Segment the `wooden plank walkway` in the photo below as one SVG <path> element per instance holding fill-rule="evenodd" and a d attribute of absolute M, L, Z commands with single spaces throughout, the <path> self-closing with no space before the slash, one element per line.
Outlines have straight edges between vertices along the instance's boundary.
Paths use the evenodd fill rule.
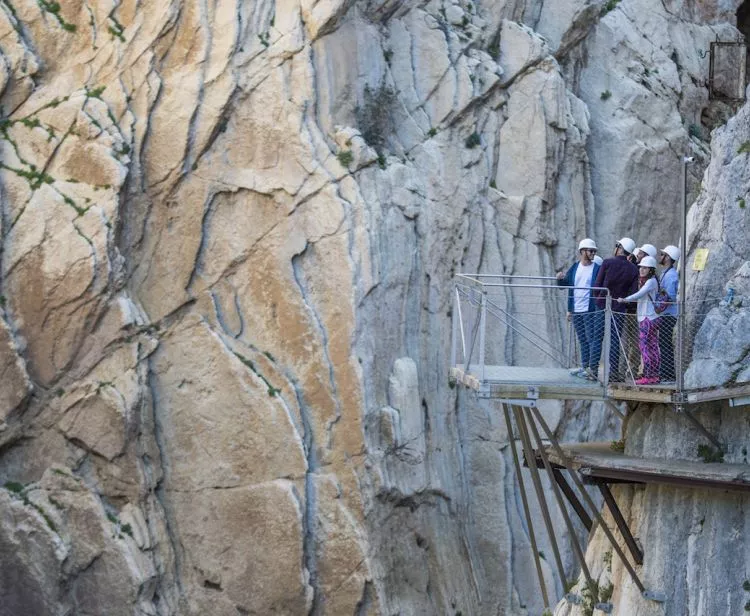
<path fill-rule="evenodd" d="M 609 443 L 575 443 L 560 445 L 573 468 L 579 471 L 583 476 L 605 480 L 676 485 L 700 488 L 712 488 L 745 491 L 750 491 L 750 465 L 740 464 L 708 463 L 674 459 L 643 458 L 625 455 L 612 450 Z M 545 450 L 551 462 L 563 466 L 565 462 L 555 452 L 551 446 L 547 446 Z"/>

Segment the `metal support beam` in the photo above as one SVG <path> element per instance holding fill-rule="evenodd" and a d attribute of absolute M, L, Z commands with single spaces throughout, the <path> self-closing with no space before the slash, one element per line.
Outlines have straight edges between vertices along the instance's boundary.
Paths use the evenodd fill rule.
<path fill-rule="evenodd" d="M 698 419 L 694 417 L 690 411 L 683 407 L 682 411 L 678 413 L 683 415 L 714 445 L 718 450 L 723 452 L 724 448 L 720 441 L 703 426 Z"/>
<path fill-rule="evenodd" d="M 610 399 L 605 399 L 604 401 L 606 406 L 607 406 L 623 420 L 627 419 L 626 418 L 626 415 L 621 412 L 617 407 L 615 403 Z"/>
<path fill-rule="evenodd" d="M 539 475 L 538 469 L 533 462 L 535 458 L 532 449 L 528 433 L 525 428 L 525 424 L 520 411 L 517 407 L 511 407 L 519 432 L 523 446 L 526 459 L 532 461 L 529 467 L 536 493 L 538 502 L 540 507 L 547 532 L 560 578 L 562 581 L 566 581 L 566 574 L 559 551 L 553 525 L 551 519 L 544 492 Z"/>
<path fill-rule="evenodd" d="M 522 502 L 527 525 L 539 583 L 545 608 L 551 607 L 550 605 L 540 560 L 540 556 L 536 541 L 534 528 L 526 493 L 525 483 L 523 478 L 518 454 L 515 447 L 512 424 L 509 411 L 505 403 L 502 403 L 508 434 L 509 441 L 516 472 L 519 484 Z"/>
<path fill-rule="evenodd" d="M 595 517 L 616 553 L 627 570 L 640 592 L 644 592 L 645 588 L 621 548 L 611 531 L 604 521 L 598 509 L 593 501 L 586 491 L 580 479 L 571 467 L 569 460 L 562 450 L 559 444 L 541 414 L 535 407 L 530 410 L 539 423 L 560 459 L 565 461 L 565 466 L 588 506 L 593 512 Z"/>
<path fill-rule="evenodd" d="M 643 565 L 643 554 L 631 532 L 606 482 L 600 481 L 597 485 L 619 529 L 621 534 L 633 557 L 637 565 Z"/>
<path fill-rule="evenodd" d="M 593 581 L 585 559 L 585 555 L 578 541 L 576 534 L 576 530 L 573 525 L 562 497 L 561 492 L 552 467 L 547 456 L 544 445 L 534 422 L 533 418 L 530 417 L 529 426 L 537 444 L 538 450 L 549 478 L 552 490 L 565 523 L 575 553 L 585 577 L 588 588 L 594 588 Z M 525 420 L 522 412 L 522 420 Z"/>
<path fill-rule="evenodd" d="M 589 533 L 593 526 L 592 520 L 588 514 L 574 491 L 570 486 L 559 468 L 553 469 L 556 482 L 559 486 L 581 521 Z"/>

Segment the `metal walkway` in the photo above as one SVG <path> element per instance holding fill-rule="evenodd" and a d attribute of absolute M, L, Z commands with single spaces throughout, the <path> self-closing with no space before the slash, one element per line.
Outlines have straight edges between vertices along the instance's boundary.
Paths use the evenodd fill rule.
<path fill-rule="evenodd" d="M 572 322 L 565 317 L 569 287 L 558 286 L 555 278 L 499 275 L 472 275 L 459 274 L 455 281 L 450 374 L 452 380 L 474 390 L 480 398 L 637 401 L 670 404 L 678 407 L 727 398 L 732 405 L 750 404 L 750 382 L 696 386 L 693 355 L 700 356 L 700 345 L 708 343 L 701 335 L 701 324 L 719 300 L 702 300 L 698 305 L 674 303 L 679 316 L 663 324 L 673 327 L 661 351 L 661 361 L 668 364 L 674 380 L 645 385 L 636 384 L 642 361 L 637 346 L 638 323 L 635 316 L 614 312 L 607 289 L 589 288 L 590 292 L 601 296 L 604 308 L 588 314 L 596 323 L 598 380 L 592 381 L 570 375 L 570 371 L 582 363 L 582 351 Z"/>

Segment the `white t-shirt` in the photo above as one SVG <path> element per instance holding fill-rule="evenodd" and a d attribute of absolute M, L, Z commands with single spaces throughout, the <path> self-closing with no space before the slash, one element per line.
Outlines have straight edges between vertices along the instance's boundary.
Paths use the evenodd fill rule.
<path fill-rule="evenodd" d="M 576 270 L 574 288 L 574 313 L 587 312 L 589 309 L 590 295 L 590 291 L 587 287 L 591 287 L 594 265 L 593 263 L 586 266 L 579 264 Z"/>

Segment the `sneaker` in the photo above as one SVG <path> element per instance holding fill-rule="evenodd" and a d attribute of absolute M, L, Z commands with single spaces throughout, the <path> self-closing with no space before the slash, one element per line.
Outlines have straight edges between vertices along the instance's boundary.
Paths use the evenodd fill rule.
<path fill-rule="evenodd" d="M 569 373 L 571 376 L 580 377 L 584 375 L 585 369 L 583 368 L 576 368 L 570 370 Z"/>
<path fill-rule="evenodd" d="M 590 381 L 594 381 L 594 382 L 598 381 L 598 378 L 594 372 L 591 368 L 587 368 L 584 373 L 585 378 Z"/>
<path fill-rule="evenodd" d="M 651 377 L 647 380 L 649 380 L 649 384 L 659 384 L 660 382 L 660 378 L 658 377 Z"/>
<path fill-rule="evenodd" d="M 642 377 L 636 380 L 635 379 L 635 384 L 638 385 L 648 385 L 658 383 L 658 379 L 656 379 L 653 377 Z"/>

